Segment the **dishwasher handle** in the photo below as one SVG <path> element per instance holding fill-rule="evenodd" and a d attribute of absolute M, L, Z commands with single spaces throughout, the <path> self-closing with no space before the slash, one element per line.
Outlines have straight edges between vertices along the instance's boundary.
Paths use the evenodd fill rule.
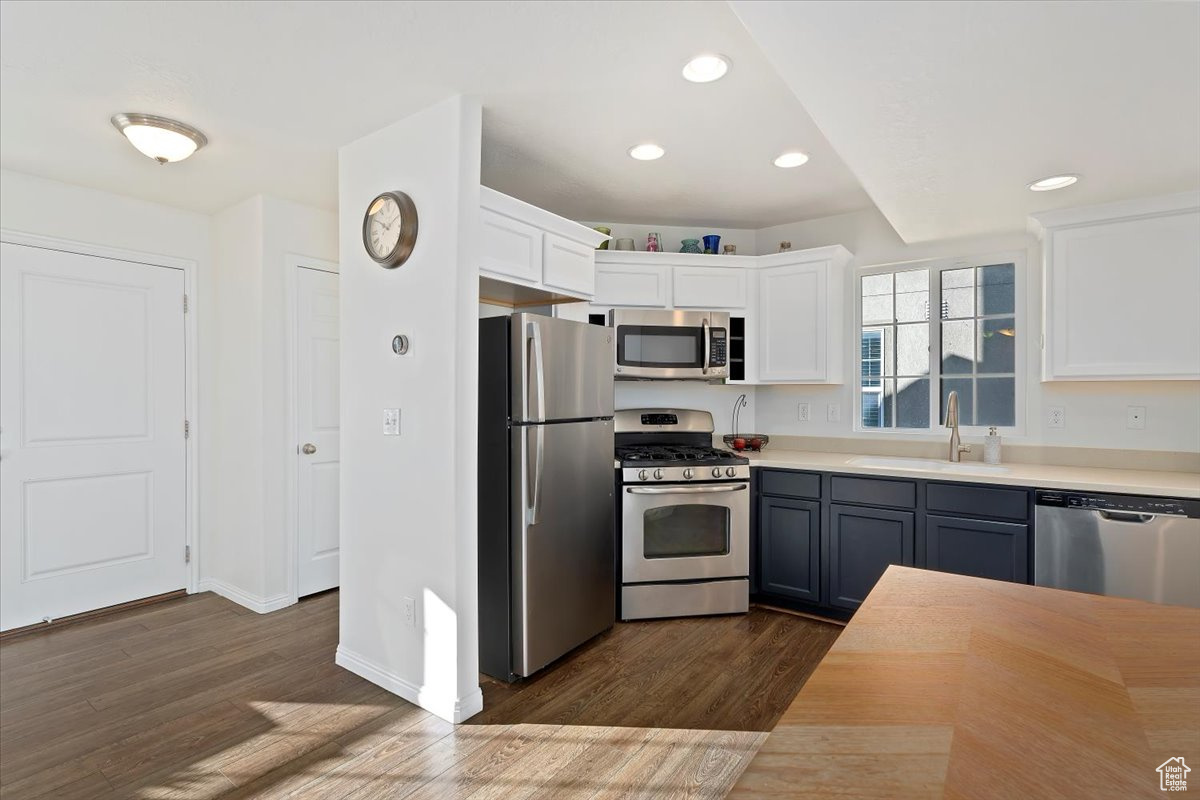
<path fill-rule="evenodd" d="M 1122 522 L 1138 524 L 1145 524 L 1153 521 L 1157 515 L 1141 513 L 1103 510 L 1098 509 L 1094 512 L 1103 519 L 1107 521 Z"/>

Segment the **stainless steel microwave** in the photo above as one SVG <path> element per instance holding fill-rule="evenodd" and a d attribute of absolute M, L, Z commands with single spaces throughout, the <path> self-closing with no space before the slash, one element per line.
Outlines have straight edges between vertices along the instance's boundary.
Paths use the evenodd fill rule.
<path fill-rule="evenodd" d="M 728 334 L 730 315 L 726 312 L 615 309 L 609 312 L 609 324 L 614 330 L 615 378 L 635 380 L 652 379 L 722 381 L 728 377 Z"/>

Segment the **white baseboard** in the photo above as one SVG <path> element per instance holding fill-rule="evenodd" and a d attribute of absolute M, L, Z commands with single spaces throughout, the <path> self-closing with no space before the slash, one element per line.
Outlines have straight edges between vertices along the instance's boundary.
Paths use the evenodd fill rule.
<path fill-rule="evenodd" d="M 197 591 L 211 591 L 231 601 L 260 614 L 265 614 L 292 605 L 294 601 L 286 594 L 268 598 L 259 597 L 218 579 L 212 578 L 203 578 L 198 584 Z"/>
<path fill-rule="evenodd" d="M 335 663 L 351 672 L 452 723 L 459 724 L 483 710 L 482 690 L 478 687 L 467 695 L 450 702 L 443 698 L 434 698 L 426 691 L 398 675 L 380 667 L 369 660 L 339 644 L 336 652 Z"/>

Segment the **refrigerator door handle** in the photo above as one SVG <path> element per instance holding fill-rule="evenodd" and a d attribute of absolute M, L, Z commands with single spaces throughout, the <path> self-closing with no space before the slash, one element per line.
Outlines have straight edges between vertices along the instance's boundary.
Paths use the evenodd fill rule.
<path fill-rule="evenodd" d="M 531 345 L 528 360 L 536 362 L 536 366 L 531 372 L 531 376 L 536 382 L 536 387 L 530 393 L 528 383 L 525 401 L 525 420 L 544 421 L 545 417 L 545 376 L 542 344 L 541 325 L 535 321 L 528 321 L 527 326 L 527 342 Z M 532 414 L 529 405 L 529 396 L 532 392 L 536 396 L 537 404 L 536 415 Z"/>
<path fill-rule="evenodd" d="M 526 484 L 527 488 L 526 515 L 527 524 L 532 525 L 537 524 L 540 513 L 542 478 L 544 462 L 545 440 L 545 425 L 530 425 L 525 427 L 526 443 Z M 536 436 L 536 444 L 532 444 L 529 440 L 529 436 Z"/>

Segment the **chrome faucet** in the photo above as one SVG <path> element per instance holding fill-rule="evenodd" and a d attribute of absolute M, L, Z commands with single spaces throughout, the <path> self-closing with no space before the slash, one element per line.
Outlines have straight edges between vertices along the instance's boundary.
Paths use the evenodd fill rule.
<path fill-rule="evenodd" d="M 948 457 L 950 462 L 960 462 L 962 453 L 968 453 L 972 450 L 969 445 L 962 445 L 959 430 L 959 414 L 958 391 L 952 391 L 948 394 L 946 409 L 945 427 L 952 429 L 949 444 L 949 453 Z"/>

